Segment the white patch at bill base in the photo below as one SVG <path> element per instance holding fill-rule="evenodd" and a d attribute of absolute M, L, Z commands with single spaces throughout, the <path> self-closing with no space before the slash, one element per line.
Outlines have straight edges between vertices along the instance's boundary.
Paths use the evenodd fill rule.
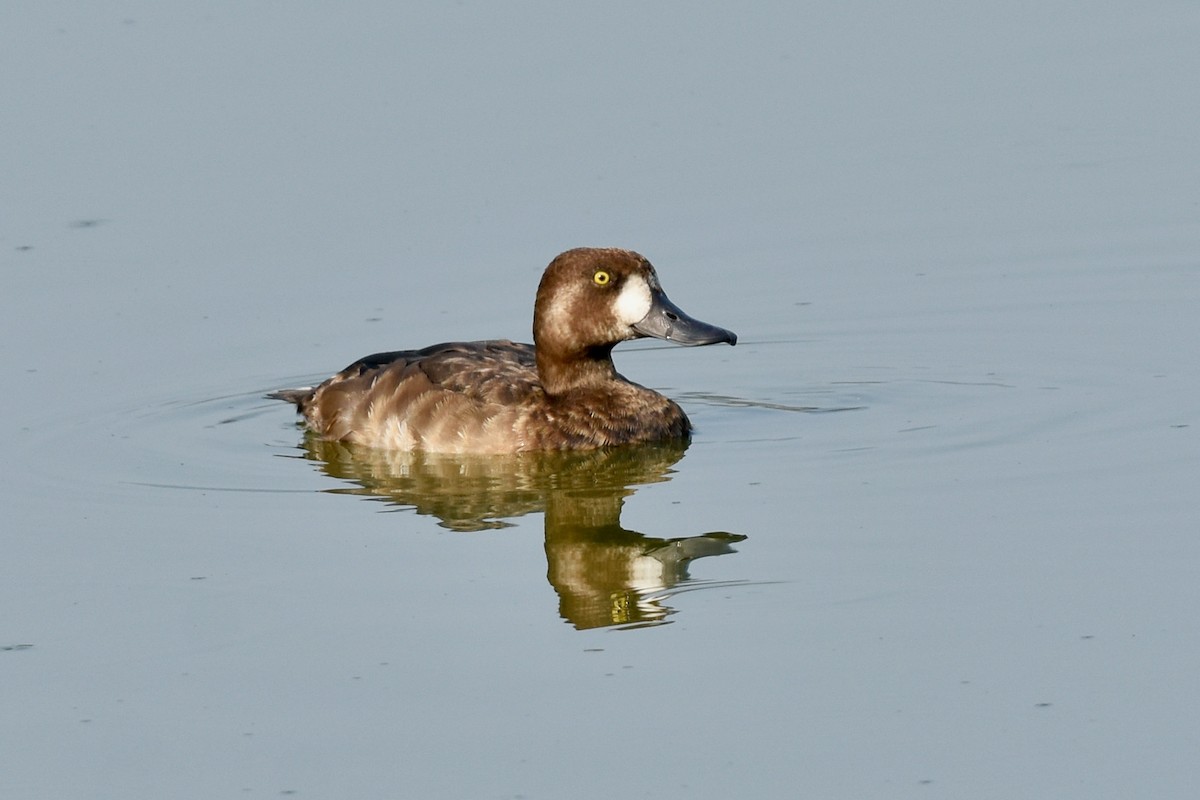
<path fill-rule="evenodd" d="M 626 281 L 614 303 L 615 314 L 622 323 L 631 326 L 641 321 L 649 311 L 652 305 L 650 288 L 645 279 L 640 275 L 632 275 Z"/>

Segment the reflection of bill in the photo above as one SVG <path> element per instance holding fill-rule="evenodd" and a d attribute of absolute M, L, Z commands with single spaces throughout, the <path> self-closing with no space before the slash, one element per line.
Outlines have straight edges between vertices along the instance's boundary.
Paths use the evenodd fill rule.
<path fill-rule="evenodd" d="M 544 511 L 548 579 L 560 597 L 560 614 L 578 629 L 615 625 L 632 626 L 661 623 L 672 611 L 662 603 L 676 585 L 689 580 L 688 565 L 697 558 L 735 552 L 730 545 L 746 537 L 722 531 L 671 539 L 650 537 L 620 527 L 620 513 L 624 501 L 639 485 L 666 481 L 686 449 L 686 441 L 603 450 L 515 454 L 498 456 L 456 456 L 359 448 L 309 435 L 304 443 L 306 457 L 319 463 L 324 473 L 357 485 L 336 492 L 369 496 L 437 517 L 443 527 L 466 532 L 509 526 L 503 519 Z"/>

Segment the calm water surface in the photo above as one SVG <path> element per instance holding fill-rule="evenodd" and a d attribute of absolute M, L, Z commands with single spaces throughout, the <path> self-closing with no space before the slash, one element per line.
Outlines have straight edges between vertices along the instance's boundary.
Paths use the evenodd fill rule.
<path fill-rule="evenodd" d="M 1197 322 L 1200 292 L 1200 13 L 1185 4 L 870 9 L 788 3 L 699 13 L 690 7 L 356 6 L 349 11 L 19 4 L 0 26 L 0 79 L 7 120 L 0 195 L 0 364 L 6 377 L 0 563 L 0 763 L 5 794 L 22 798 L 280 797 L 560 798 L 655 797 L 1006 798 L 1189 797 L 1196 782 L 1200 583 Z M 374 453 L 312 441 L 265 391 L 320 379 L 366 353 L 460 338 L 527 338 L 537 277 L 558 250 L 585 244 L 632 246 L 652 258 L 673 301 L 740 336 L 737 348 L 632 343 L 616 351 L 622 373 L 680 399 L 698 428 L 691 445 L 626 452 L 463 460 Z"/>

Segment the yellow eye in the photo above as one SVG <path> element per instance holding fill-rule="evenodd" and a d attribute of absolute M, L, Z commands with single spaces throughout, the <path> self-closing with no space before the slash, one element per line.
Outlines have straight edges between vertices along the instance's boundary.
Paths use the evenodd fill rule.
<path fill-rule="evenodd" d="M 602 270 L 596 272 L 593 277 L 594 283 L 599 286 L 605 286 L 610 282 L 611 278 L 610 274 L 607 272 Z"/>

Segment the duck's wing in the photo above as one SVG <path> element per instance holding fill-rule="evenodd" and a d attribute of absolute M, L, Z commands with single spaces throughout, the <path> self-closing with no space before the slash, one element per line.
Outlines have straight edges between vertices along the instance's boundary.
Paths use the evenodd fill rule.
<path fill-rule="evenodd" d="M 327 438 L 369 443 L 385 434 L 375 432 L 400 428 L 420 437 L 433 430 L 470 427 L 485 422 L 493 412 L 489 408 L 512 407 L 540 391 L 533 346 L 501 340 L 445 343 L 417 350 L 382 352 L 363 357 L 313 389 L 284 390 L 272 396 L 294 403 L 313 429 Z"/>
<path fill-rule="evenodd" d="M 466 396 L 484 403 L 515 404 L 540 391 L 534 346 L 503 340 L 463 343 L 449 343 L 418 351 L 419 359 L 415 362 L 420 370 L 436 388 Z"/>

